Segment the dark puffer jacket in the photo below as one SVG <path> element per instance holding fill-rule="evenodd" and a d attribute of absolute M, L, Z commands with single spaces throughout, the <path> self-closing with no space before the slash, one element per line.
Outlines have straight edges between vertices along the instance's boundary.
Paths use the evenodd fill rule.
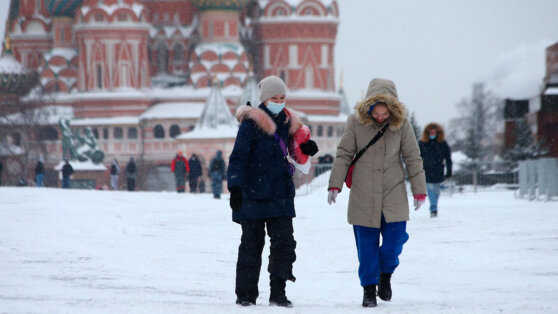
<path fill-rule="evenodd" d="M 447 172 L 450 176 L 452 172 L 452 165 L 450 148 L 445 140 L 440 142 L 435 139 L 427 142 L 420 141 L 419 144 L 425 172 L 426 182 L 429 183 L 438 183 L 443 182 L 445 178 L 444 171 L 444 164 L 447 168 Z"/>
<path fill-rule="evenodd" d="M 239 108 L 236 115 L 241 124 L 236 139 L 234 147 L 229 159 L 229 167 L 227 173 L 227 181 L 229 190 L 234 187 L 241 187 L 243 199 L 241 209 L 233 212 L 233 221 L 237 222 L 242 220 L 278 217 L 295 217 L 294 199 L 295 191 L 292 176 L 286 171 L 286 164 L 278 141 L 274 136 L 275 131 L 287 145 L 290 136 L 302 126 L 297 116 L 286 108 L 275 117 L 262 103 L 258 108 L 243 106 Z"/>

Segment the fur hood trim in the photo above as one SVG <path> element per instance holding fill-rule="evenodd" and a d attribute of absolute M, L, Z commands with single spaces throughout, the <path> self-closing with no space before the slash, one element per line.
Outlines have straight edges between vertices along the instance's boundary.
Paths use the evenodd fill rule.
<path fill-rule="evenodd" d="M 445 141 L 445 136 L 444 129 L 440 124 L 432 122 L 427 125 L 424 129 L 421 136 L 421 140 L 419 141 L 426 143 L 430 141 L 429 134 L 431 129 L 436 129 L 437 131 L 436 141 L 440 143 L 444 141 Z"/>
<path fill-rule="evenodd" d="M 367 98 L 367 99 L 357 104 L 355 108 L 358 121 L 362 124 L 367 125 L 372 125 L 377 123 L 368 112 L 371 106 L 376 103 L 379 102 L 385 103 L 390 113 L 389 121 L 390 125 L 389 129 L 396 130 L 400 128 L 407 117 L 407 110 L 404 105 L 396 97 L 386 94 L 378 94 Z"/>
<path fill-rule="evenodd" d="M 272 118 L 263 110 L 257 107 L 243 105 L 237 109 L 236 114 L 237 121 L 241 122 L 245 119 L 253 120 L 259 129 L 270 135 L 274 134 L 276 130 L 276 125 Z M 286 123 L 291 122 L 289 129 L 289 135 L 294 135 L 302 125 L 299 115 L 296 111 L 285 108 L 284 110 L 287 117 Z"/>

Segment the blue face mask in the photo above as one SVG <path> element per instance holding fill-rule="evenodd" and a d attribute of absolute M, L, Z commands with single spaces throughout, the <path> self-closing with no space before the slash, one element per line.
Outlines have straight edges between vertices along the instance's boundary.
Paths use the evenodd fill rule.
<path fill-rule="evenodd" d="M 278 114 L 279 113 L 284 109 L 285 105 L 285 103 L 276 103 L 269 101 L 268 100 L 267 109 L 270 111 L 274 114 Z"/>
<path fill-rule="evenodd" d="M 437 136 L 435 135 L 431 135 L 429 136 L 430 140 L 432 140 L 436 139 Z"/>

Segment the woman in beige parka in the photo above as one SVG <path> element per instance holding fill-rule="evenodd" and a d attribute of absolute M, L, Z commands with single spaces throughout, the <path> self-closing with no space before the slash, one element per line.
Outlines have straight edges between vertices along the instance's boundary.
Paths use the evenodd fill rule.
<path fill-rule="evenodd" d="M 424 203 L 426 195 L 425 175 L 418 145 L 413 129 L 407 118 L 407 109 L 398 99 L 395 84 L 392 80 L 374 78 L 369 84 L 365 99 L 356 106 L 356 112 L 348 117 L 345 130 L 338 147 L 329 182 L 328 204 L 335 202 L 336 196 L 341 190 L 353 157 L 387 124 L 390 124 L 377 142 L 368 148 L 359 160 L 355 163 L 348 207 L 348 222 L 353 225 L 359 261 L 359 275 L 361 284 L 364 288 L 363 307 L 376 307 L 376 285 L 378 285 L 378 295 L 382 300 L 389 301 L 392 295 L 390 280 L 393 272 L 400 262 L 398 258 L 407 239 L 406 222 L 409 218 L 409 209 L 403 162 L 405 163 L 410 182 L 416 210 Z M 382 237 L 382 244 L 380 247 L 380 233 Z"/>

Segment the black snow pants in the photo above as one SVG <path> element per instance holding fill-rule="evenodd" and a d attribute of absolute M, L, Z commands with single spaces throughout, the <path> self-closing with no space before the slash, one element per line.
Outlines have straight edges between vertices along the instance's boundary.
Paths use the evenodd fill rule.
<path fill-rule="evenodd" d="M 292 266 L 296 259 L 295 249 L 296 245 L 293 234 L 293 226 L 291 217 L 278 217 L 274 218 L 258 219 L 245 220 L 241 222 L 242 232 L 241 242 L 239 249 L 236 272 L 236 287 L 235 291 L 238 299 L 255 302 L 259 294 L 258 288 L 258 284 L 262 260 L 262 253 L 265 242 L 265 229 L 267 226 L 267 231 L 270 238 L 270 250 L 268 270 L 270 274 L 271 290 L 278 289 L 284 289 L 286 280 L 290 280 L 294 281 L 294 277 L 292 273 Z"/>

